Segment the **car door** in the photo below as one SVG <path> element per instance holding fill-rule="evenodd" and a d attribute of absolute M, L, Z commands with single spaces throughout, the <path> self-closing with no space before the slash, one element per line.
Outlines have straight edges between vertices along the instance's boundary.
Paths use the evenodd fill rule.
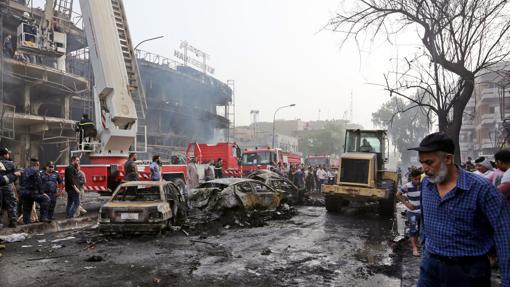
<path fill-rule="evenodd" d="M 256 206 L 259 208 L 269 209 L 273 209 L 279 206 L 280 202 L 280 198 L 279 193 L 275 191 L 265 184 L 257 181 L 250 182 L 250 183 L 255 194 L 256 202 Z"/>
<path fill-rule="evenodd" d="M 237 197 L 241 202 L 241 203 L 244 208 L 249 210 L 254 209 L 257 203 L 257 197 L 249 181 L 244 181 L 234 185 L 234 192 Z"/>

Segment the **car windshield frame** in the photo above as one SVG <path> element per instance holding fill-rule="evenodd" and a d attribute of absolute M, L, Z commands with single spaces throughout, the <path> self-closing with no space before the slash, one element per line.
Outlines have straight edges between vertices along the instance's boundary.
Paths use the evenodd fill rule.
<path fill-rule="evenodd" d="M 228 187 L 229 185 L 229 184 L 214 182 L 204 182 L 200 184 L 199 183 L 198 189 L 207 188 L 217 188 L 222 190 Z"/>
<path fill-rule="evenodd" d="M 164 197 L 161 189 L 164 185 L 148 185 L 142 183 L 138 185 L 123 185 L 119 186 L 112 196 L 110 202 L 155 202 L 164 201 Z"/>

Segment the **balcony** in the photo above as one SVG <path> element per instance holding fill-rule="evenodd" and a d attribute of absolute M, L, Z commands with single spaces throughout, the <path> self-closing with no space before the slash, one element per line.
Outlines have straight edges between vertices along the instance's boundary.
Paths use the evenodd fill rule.
<path fill-rule="evenodd" d="M 481 140 L 480 147 L 482 149 L 491 149 L 495 148 L 496 143 L 491 140 L 492 139 L 485 138 Z"/>
<path fill-rule="evenodd" d="M 473 150 L 474 144 L 471 142 L 459 142 L 459 144 L 460 150 L 464 151 Z"/>
<path fill-rule="evenodd" d="M 493 113 L 488 113 L 480 116 L 480 121 L 478 125 L 478 128 L 480 128 L 484 126 L 486 127 L 488 126 L 492 126 L 495 124 L 496 120 L 496 115 Z"/>
<path fill-rule="evenodd" d="M 478 107 L 478 104 L 486 103 L 497 102 L 499 98 L 498 88 L 487 88 L 482 91 L 480 95 L 480 100 L 477 104 Z"/>

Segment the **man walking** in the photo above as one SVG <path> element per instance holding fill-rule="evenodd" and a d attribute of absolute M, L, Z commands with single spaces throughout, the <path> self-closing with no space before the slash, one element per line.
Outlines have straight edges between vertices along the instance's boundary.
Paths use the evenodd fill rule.
<path fill-rule="evenodd" d="M 491 270 L 487 254 L 495 245 L 500 265 L 502 286 L 510 286 L 510 206 L 496 188 L 484 178 L 465 171 L 454 164 L 454 158 L 455 146 L 453 140 L 444 133 L 440 132 L 431 134 L 424 138 L 418 147 L 410 149 L 418 151 L 420 162 L 426 175 L 422 183 L 422 200 L 421 204 L 422 218 L 421 235 L 423 250 L 418 286 L 491 286 Z"/>
<path fill-rule="evenodd" d="M 11 181 L 5 185 L 0 187 L 0 208 L 6 208 L 7 214 L 9 219 L 9 223 L 8 227 L 16 228 L 17 214 L 17 201 L 15 193 L 13 181 Z M 10 152 L 7 148 L 3 147 L 0 150 L 0 162 L 3 166 L 3 170 L 0 170 L 0 176 L 10 178 L 15 178 L 21 175 L 19 171 L 16 171 L 16 167 L 10 157 Z"/>
<path fill-rule="evenodd" d="M 70 164 L 65 170 L 65 190 L 67 194 L 67 201 L 66 212 L 67 218 L 73 218 L 76 212 L 80 205 L 80 192 L 78 186 L 79 186 L 78 179 L 78 167 L 80 163 L 80 160 L 78 156 L 72 156 Z"/>
<path fill-rule="evenodd" d="M 421 170 L 416 169 L 411 171 L 410 178 L 411 176 L 411 181 L 407 183 L 396 193 L 396 197 L 399 201 L 403 203 L 406 208 L 406 213 L 407 221 L 409 224 L 409 235 L 411 243 L 412 251 L 413 256 L 419 256 L 419 250 L 418 252 L 417 242 L 419 233 L 420 215 L 420 203 L 421 193 L 420 189 L 421 185 Z"/>
<path fill-rule="evenodd" d="M 50 200 L 49 196 L 43 192 L 42 188 L 41 173 L 39 169 L 40 165 L 38 160 L 34 158 L 30 159 L 31 166 L 25 170 L 22 174 L 21 181 L 21 194 L 23 210 L 23 224 L 31 224 L 31 214 L 33 207 L 34 202 L 38 203 L 40 207 L 40 222 L 49 222 L 48 217 L 48 211 Z"/>

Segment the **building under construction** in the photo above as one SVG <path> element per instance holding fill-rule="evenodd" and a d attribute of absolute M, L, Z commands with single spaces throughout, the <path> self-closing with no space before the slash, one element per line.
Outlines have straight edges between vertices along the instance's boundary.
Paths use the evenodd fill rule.
<path fill-rule="evenodd" d="M 34 8 L 32 1 L 0 0 L 0 36 L 2 44 L 0 50 L 0 146 L 6 146 L 11 150 L 16 161 L 24 166 L 31 157 L 37 157 L 43 162 L 53 160 L 61 164 L 66 164 L 71 151 L 76 149 L 77 141 L 75 125 L 84 112 L 93 118 L 93 74 L 88 60 L 87 47 L 80 16 L 72 10 L 74 0 L 47 0 L 44 9 Z M 139 137 L 148 147 L 148 155 L 154 152 L 167 156 L 177 151 L 182 151 L 189 142 L 214 140 L 215 130 L 229 128 L 228 112 L 232 99 L 232 88 L 206 74 L 163 57 L 142 51 L 137 51 L 137 55 L 133 55 L 133 61 L 137 61 L 145 93 L 140 100 L 146 108 L 137 111 L 142 128 Z M 119 25 L 119 33 L 124 33 L 130 44 L 129 33 L 121 0 L 111 0 L 119 9 L 119 18 L 124 19 L 125 25 Z M 217 111 L 223 111 L 222 116 L 218 115 Z"/>

